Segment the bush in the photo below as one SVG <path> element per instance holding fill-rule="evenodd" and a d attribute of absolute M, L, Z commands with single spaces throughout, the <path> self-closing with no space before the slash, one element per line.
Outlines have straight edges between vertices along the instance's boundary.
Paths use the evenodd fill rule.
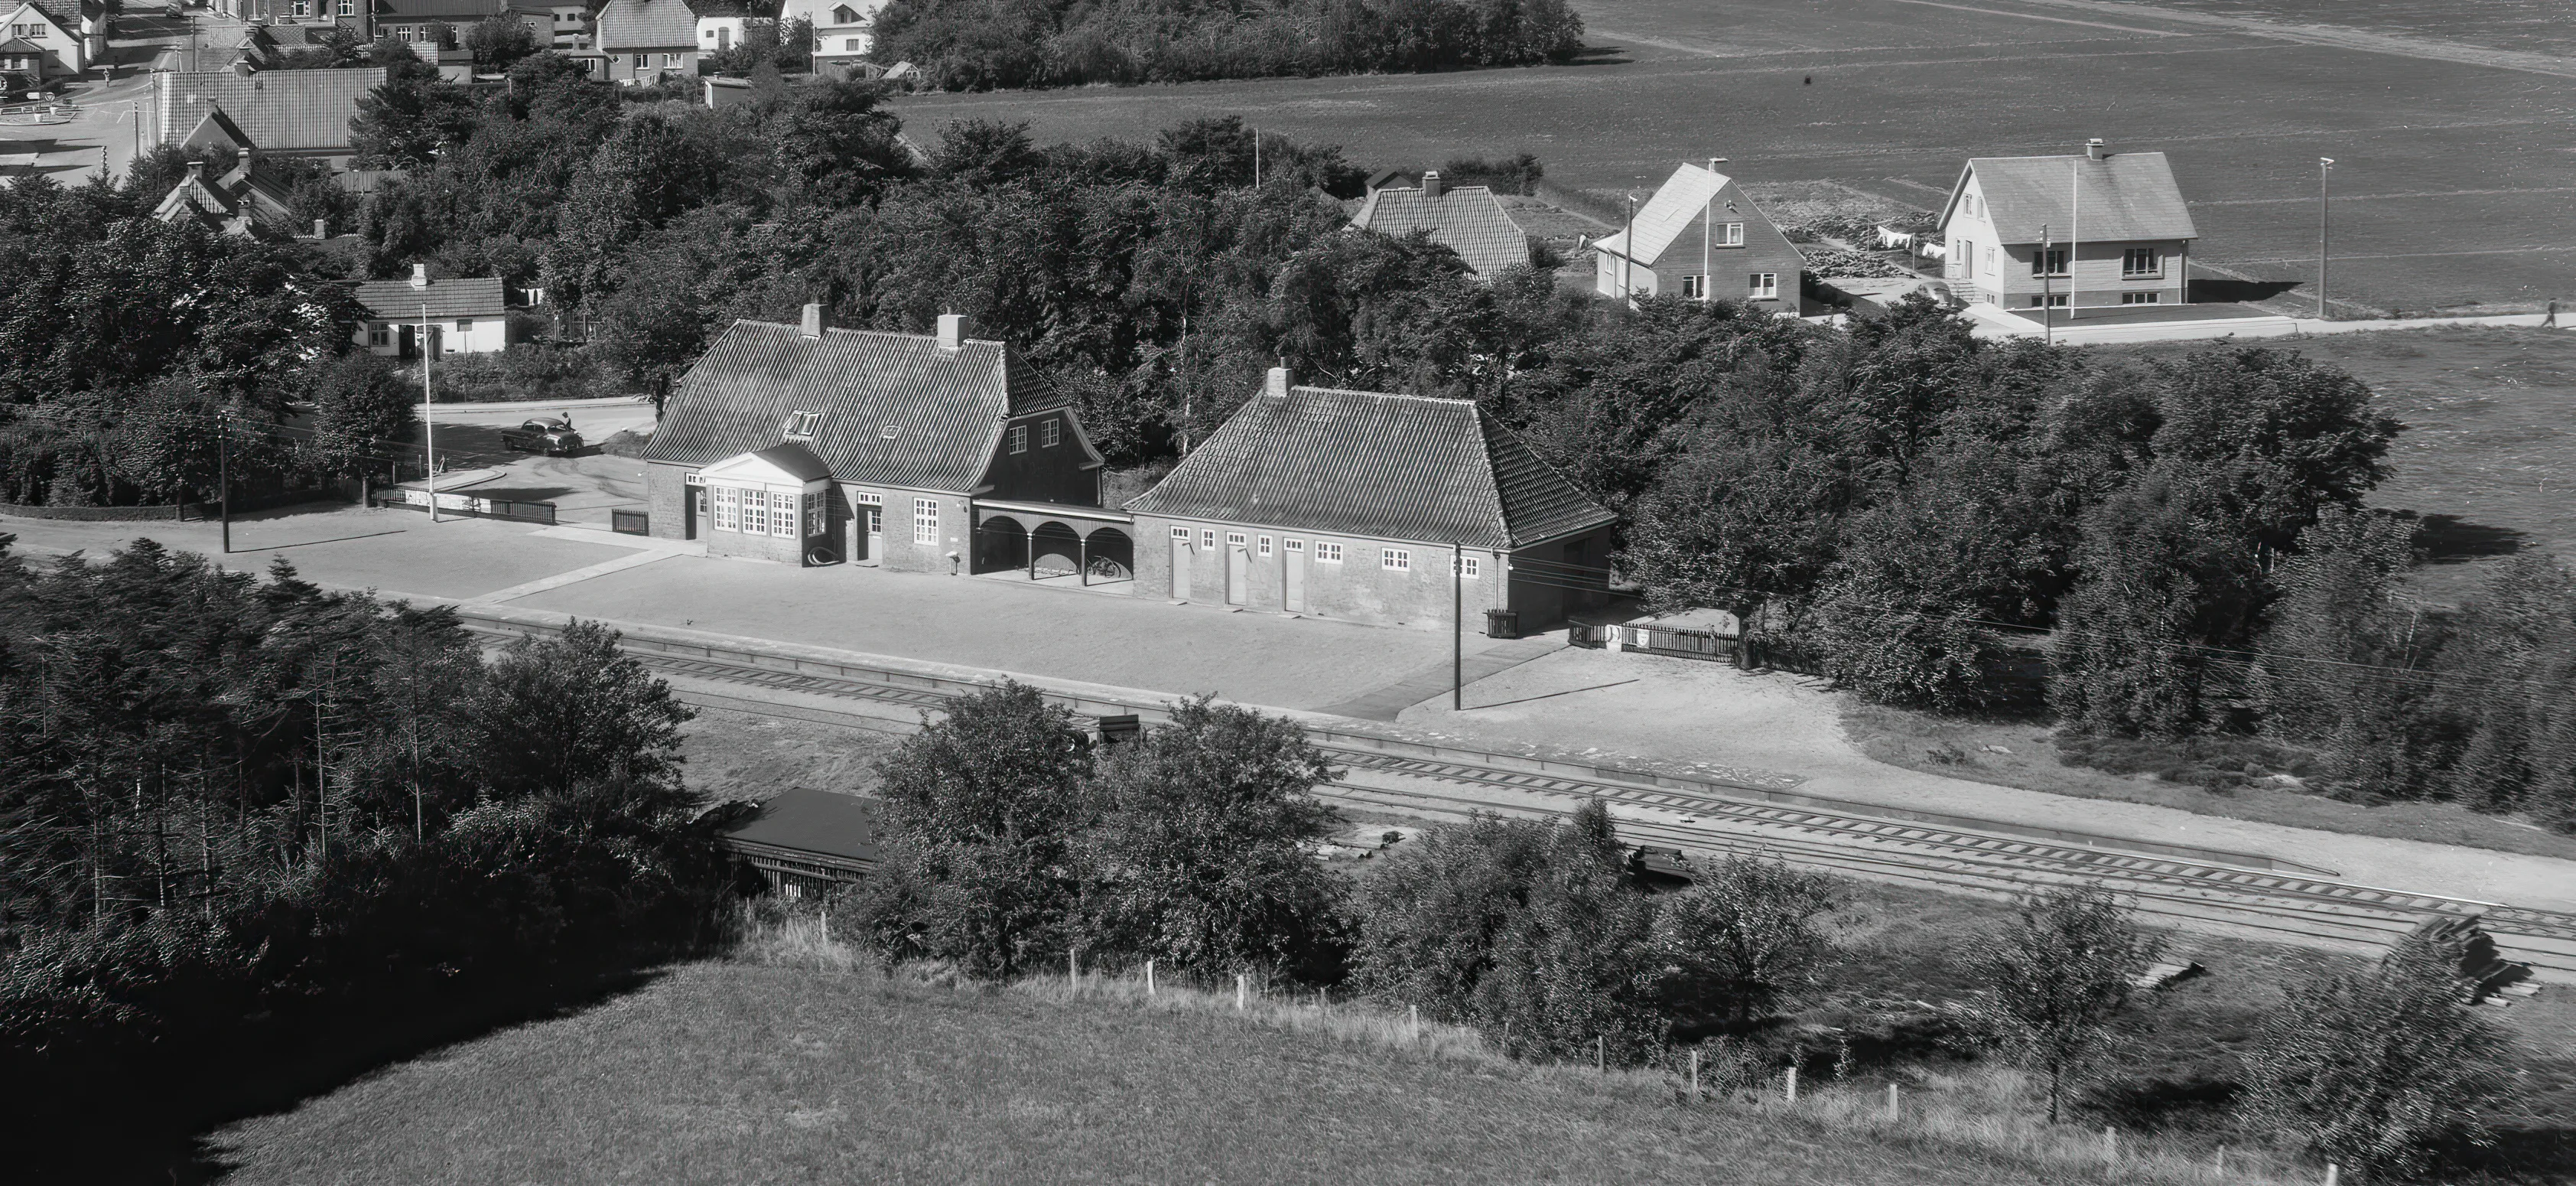
<path fill-rule="evenodd" d="M 582 348 L 523 342 L 514 344 L 498 354 L 459 354 L 443 356 L 432 365 L 432 387 L 437 402 L 498 402 L 528 400 L 580 399 L 615 393 L 591 351 Z"/>

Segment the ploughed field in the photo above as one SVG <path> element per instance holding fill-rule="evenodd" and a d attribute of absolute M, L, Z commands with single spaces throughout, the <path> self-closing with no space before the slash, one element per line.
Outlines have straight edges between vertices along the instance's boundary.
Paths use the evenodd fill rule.
<path fill-rule="evenodd" d="M 2307 301 L 2317 245 L 2317 157 L 2336 157 L 2331 292 L 2338 314 L 2532 309 L 2549 296 L 2576 296 L 2576 246 L 2567 212 L 2576 200 L 2576 56 L 2490 66 L 2459 42 L 2412 31 L 2431 22 L 2396 0 L 2368 0 L 2360 10 L 2387 53 L 2322 42 L 2252 20 L 2215 22 L 2148 4 L 2051 0 L 1795 0 L 1586 0 L 1578 5 L 1598 52 L 1579 65 L 1449 73 L 907 97 L 897 107 L 918 137 L 957 117 L 1029 120 L 1041 140 L 1145 136 L 1188 117 L 1233 113 L 1268 131 L 1342 145 L 1357 163 L 1434 165 L 1452 156 L 1530 150 L 1543 158 L 1551 181 L 1577 188 L 1644 191 L 1682 161 L 1725 155 L 1729 172 L 1754 183 L 1832 180 L 1917 206 L 1938 206 L 1966 157 L 2070 152 L 2093 135 L 2123 149 L 2168 151 L 2203 236 L 2192 256 L 2195 280 L 2248 281 L 2203 294 Z M 2323 22 L 2322 0 L 2263 0 L 2245 15 Z M 2491 13 L 2465 23 L 2454 37 L 2526 27 Z M 2526 55 L 2565 49 L 2535 32 L 2517 44 Z"/>

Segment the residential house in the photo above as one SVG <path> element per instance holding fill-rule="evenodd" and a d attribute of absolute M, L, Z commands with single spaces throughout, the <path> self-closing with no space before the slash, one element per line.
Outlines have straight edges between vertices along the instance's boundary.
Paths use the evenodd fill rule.
<path fill-rule="evenodd" d="M 810 51 L 816 73 L 851 70 L 873 52 L 873 23 L 886 0 L 785 0 L 779 19 L 786 24 L 804 18 L 812 23 L 814 41 Z"/>
<path fill-rule="evenodd" d="M 1132 568 L 1133 550 L 1125 516 L 1099 509 L 1100 454 L 1092 448 L 1070 403 L 999 342 L 972 339 L 963 316 L 941 315 L 936 335 L 830 329 L 819 304 L 808 304 L 799 325 L 739 320 L 713 343 L 675 388 L 646 455 L 651 532 L 659 537 L 706 540 L 710 554 L 808 564 L 847 561 L 921 572 L 965 573 L 999 568 L 1091 571 L 1094 559 Z"/>
<path fill-rule="evenodd" d="M 507 14 L 510 10 L 507 0 L 360 0 L 367 4 L 372 26 L 363 31 L 370 39 L 388 38 L 415 45 L 414 52 L 433 64 L 442 64 L 416 47 L 419 42 L 434 42 L 437 49 L 461 49 L 464 32 L 490 17 Z M 440 37 L 442 26 L 452 35 L 452 40 Z M 537 44 L 547 44 L 542 37 Z"/>
<path fill-rule="evenodd" d="M 628 85 L 652 85 L 667 76 L 695 77 L 698 73 L 699 52 L 697 15 L 685 0 L 611 0 L 597 17 L 596 52 L 604 78 Z"/>
<path fill-rule="evenodd" d="M 696 17 L 696 41 L 701 58 L 747 44 L 753 28 L 765 25 L 775 28 L 775 2 L 764 4 L 756 0 L 693 0 L 690 6 Z"/>
<path fill-rule="evenodd" d="M 1454 612 L 1482 627 L 1486 610 L 1510 611 L 1521 629 L 1541 628 L 1604 601 L 1613 513 L 1591 501 L 1473 401 L 1292 386 L 1286 369 L 1272 369 L 1263 389 L 1154 488 L 1128 503 L 1138 541 L 1137 586 L 1172 598 L 1376 623 L 1448 627 Z"/>
<path fill-rule="evenodd" d="M 26 0 L 8 11 L 5 38 L 0 38 L 0 68 L 41 79 L 81 76 L 91 65 L 105 61 L 108 19 L 105 7 L 96 0 Z"/>
<path fill-rule="evenodd" d="M 256 156 L 246 154 L 236 165 L 218 178 L 206 178 L 202 162 L 190 162 L 186 174 L 155 208 L 152 216 L 166 223 L 198 221 L 228 235 L 289 238 L 308 230 L 292 211 L 292 184 L 261 165 Z"/>
<path fill-rule="evenodd" d="M 242 63 L 230 70 L 194 73 L 154 72 L 148 101 L 153 143 L 180 144 L 203 129 L 208 113 L 219 108 L 231 125 L 271 156 L 345 158 L 353 155 L 349 126 L 360 99 L 385 81 L 388 72 L 381 67 L 255 72 Z"/>
<path fill-rule="evenodd" d="M 530 28 L 536 46 L 560 51 L 589 50 L 594 31 L 592 21 L 593 9 L 585 0 L 509 0 L 509 11 Z"/>
<path fill-rule="evenodd" d="M 1596 291 L 1601 295 L 1626 299 L 1673 294 L 1693 300 L 1739 300 L 1754 308 L 1793 316 L 1804 311 L 1801 283 L 1805 258 L 1730 177 L 1717 171 L 1714 158 L 1705 167 L 1690 163 L 1679 167 L 1644 205 L 1635 209 L 1626 227 L 1596 242 Z"/>
<path fill-rule="evenodd" d="M 2187 300 L 2186 264 L 2196 228 L 2163 152 L 2111 153 L 2101 139 L 2092 139 L 2082 153 L 2057 156 L 1970 159 L 1940 215 L 1941 240 L 1946 244 L 1945 277 L 1961 297 L 2006 308 L 2079 307 L 2182 303 Z"/>
<path fill-rule="evenodd" d="M 498 353 L 507 347 L 507 292 L 499 277 L 431 279 L 426 265 L 416 263 L 408 280 L 366 281 L 355 285 L 354 296 L 366 314 L 355 339 L 376 355 L 410 359 L 426 353 L 436 356 L 465 353 Z"/>
<path fill-rule="evenodd" d="M 1353 217 L 1353 226 L 1398 238 L 1419 230 L 1457 254 L 1477 278 L 1490 279 L 1509 268 L 1530 263 L 1529 239 L 1487 186 L 1448 187 L 1437 170 L 1424 173 L 1417 188 L 1372 188 Z"/>

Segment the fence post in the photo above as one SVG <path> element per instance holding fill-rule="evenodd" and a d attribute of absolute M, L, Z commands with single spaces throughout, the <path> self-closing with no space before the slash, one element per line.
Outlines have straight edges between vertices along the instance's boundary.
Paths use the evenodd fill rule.
<path fill-rule="evenodd" d="M 1888 1086 L 1887 1111 L 1887 1118 L 1891 1123 L 1899 1121 L 1901 1117 L 1899 1098 L 1899 1088 L 1897 1084 L 1891 1082 Z"/>
<path fill-rule="evenodd" d="M 1146 990 L 1149 997 L 1156 995 L 1155 972 L 1155 961 L 1150 959 L 1145 968 Z"/>
<path fill-rule="evenodd" d="M 1697 1102 L 1701 1097 L 1699 1086 L 1699 1071 L 1701 1056 L 1701 1051 L 1695 1048 L 1690 1053 L 1689 1076 L 1689 1092 L 1692 1099 Z"/>
<path fill-rule="evenodd" d="M 1596 1072 L 1606 1074 L 1606 1035 L 1596 1035 Z"/>
<path fill-rule="evenodd" d="M 1418 1005 L 1408 1004 L 1408 1020 L 1409 1028 L 1414 1035 L 1418 1036 L 1420 1027 L 1418 1012 Z"/>
<path fill-rule="evenodd" d="M 2339 1178 L 2339 1164 L 2329 1162 L 2327 1168 L 2325 1186 L 2338 1186 Z"/>
<path fill-rule="evenodd" d="M 1239 972 L 1237 976 L 1236 1008 L 1238 1012 L 1245 1012 L 1248 1007 L 1248 975 Z"/>
<path fill-rule="evenodd" d="M 2226 1171 L 2226 1163 L 2227 1147 L 2223 1144 L 2217 1148 L 2214 1161 L 2214 1175 L 2223 1178 Z"/>
<path fill-rule="evenodd" d="M 2106 1125 L 2103 1134 L 2102 1148 L 2105 1165 L 2115 1165 L 2117 1161 L 2117 1144 L 2116 1131 L 2113 1126 Z"/>
<path fill-rule="evenodd" d="M 1078 992 L 1080 985 L 1080 977 L 1078 957 L 1078 949 L 1068 948 L 1069 985 L 1072 989 Z"/>
<path fill-rule="evenodd" d="M 1798 1089 L 1798 1068 L 1794 1064 L 1787 1069 L 1784 1080 L 1784 1102 L 1793 1106 L 1797 1101 Z"/>

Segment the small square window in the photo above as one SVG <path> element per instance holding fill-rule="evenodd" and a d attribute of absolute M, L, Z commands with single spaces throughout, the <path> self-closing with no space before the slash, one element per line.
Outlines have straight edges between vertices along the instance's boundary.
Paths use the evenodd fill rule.
<path fill-rule="evenodd" d="M 1469 555 L 1460 557 L 1460 575 L 1466 579 L 1478 579 L 1481 574 L 1481 557 Z"/>
<path fill-rule="evenodd" d="M 1216 532 L 1212 529 L 1204 529 L 1201 534 L 1201 546 L 1205 549 L 1214 549 L 1216 545 Z"/>
<path fill-rule="evenodd" d="M 1284 550 L 1289 553 L 1302 553 L 1305 548 L 1304 541 L 1297 539 L 1291 538 L 1284 541 Z"/>
<path fill-rule="evenodd" d="M 783 430 L 783 436 L 791 438 L 811 438 L 814 434 L 821 416 L 820 412 L 794 411 L 790 416 Z"/>
<path fill-rule="evenodd" d="M 1187 542 L 1191 537 L 1192 533 L 1191 529 L 1184 527 L 1174 527 L 1170 529 L 1170 537 L 1178 541 Z"/>
<path fill-rule="evenodd" d="M 1241 548 L 1247 543 L 1247 536 L 1243 533 L 1229 532 L 1226 536 L 1229 547 Z"/>
<path fill-rule="evenodd" d="M 1705 299 L 1709 294 L 1706 275 L 1686 275 L 1681 278 L 1681 295 L 1687 299 Z"/>
<path fill-rule="evenodd" d="M 1264 535 L 1257 538 L 1257 555 L 1267 557 L 1273 555 L 1273 542 L 1271 537 Z"/>
<path fill-rule="evenodd" d="M 1008 431 L 1008 451 L 1013 454 L 1024 453 L 1028 448 L 1028 429 L 1026 425 L 1014 425 Z"/>
<path fill-rule="evenodd" d="M 1748 280 L 1748 298 L 1753 299 L 1776 299 L 1778 295 L 1778 273 L 1749 273 Z"/>
<path fill-rule="evenodd" d="M 1409 550 L 1395 549 L 1382 549 L 1382 567 L 1391 570 L 1409 570 L 1411 566 L 1411 558 Z"/>
<path fill-rule="evenodd" d="M 1318 541 L 1316 545 L 1316 562 L 1338 564 L 1342 559 L 1342 545 L 1334 542 Z"/>
<path fill-rule="evenodd" d="M 1716 225 L 1713 239 L 1713 246 L 1742 246 L 1744 242 L 1744 224 L 1739 221 Z"/>

